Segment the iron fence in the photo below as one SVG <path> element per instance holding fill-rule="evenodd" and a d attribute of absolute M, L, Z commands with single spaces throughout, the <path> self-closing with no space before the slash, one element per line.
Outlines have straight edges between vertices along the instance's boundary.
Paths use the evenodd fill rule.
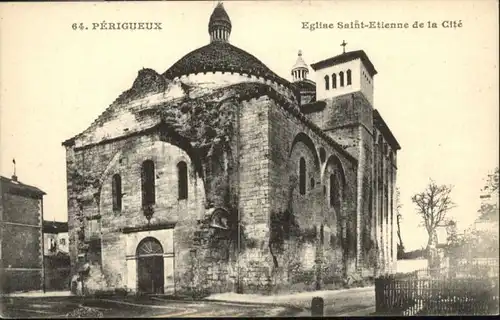
<path fill-rule="evenodd" d="M 376 312 L 380 314 L 409 316 L 416 315 L 486 315 L 498 313 L 499 294 L 498 279 L 420 279 L 402 279 L 380 278 L 375 280 L 376 300 Z"/>
<path fill-rule="evenodd" d="M 398 274 L 394 276 L 385 276 L 375 279 L 376 307 L 376 313 L 383 314 L 408 316 L 415 315 L 481 315 L 498 314 L 499 294 L 498 259 L 476 259 L 472 261 L 458 261 L 445 267 L 435 269 L 427 268 L 414 271 L 407 274 Z"/>

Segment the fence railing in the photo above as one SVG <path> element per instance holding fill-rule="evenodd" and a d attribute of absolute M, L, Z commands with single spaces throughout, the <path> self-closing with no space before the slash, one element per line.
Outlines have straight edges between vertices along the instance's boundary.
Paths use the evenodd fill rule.
<path fill-rule="evenodd" d="M 383 278 L 379 278 L 375 280 L 376 302 L 376 312 L 381 314 L 411 316 L 412 315 L 485 315 L 498 313 L 499 293 L 498 279 L 455 279 L 451 278 L 437 279 L 421 279 L 411 278 L 405 279 Z"/>
<path fill-rule="evenodd" d="M 376 301 L 376 311 L 381 314 L 404 315 L 485 315 L 498 313 L 499 295 L 499 258 L 475 259 L 471 261 L 457 260 L 440 268 L 426 268 L 403 274 L 399 274 L 382 277 L 375 280 Z"/>

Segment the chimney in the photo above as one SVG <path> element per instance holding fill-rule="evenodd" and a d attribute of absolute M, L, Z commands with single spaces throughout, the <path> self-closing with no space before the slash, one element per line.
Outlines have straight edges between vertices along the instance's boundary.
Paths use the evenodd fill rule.
<path fill-rule="evenodd" d="M 18 181 L 16 173 L 16 162 L 14 158 L 13 157 L 12 163 L 13 161 L 13 171 L 12 180 L 16 182 Z"/>

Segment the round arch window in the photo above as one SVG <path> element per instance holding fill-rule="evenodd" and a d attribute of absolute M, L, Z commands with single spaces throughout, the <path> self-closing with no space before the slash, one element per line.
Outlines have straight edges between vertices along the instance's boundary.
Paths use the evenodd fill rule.
<path fill-rule="evenodd" d="M 163 254 L 163 249 L 160 243 L 157 239 L 151 237 L 147 237 L 140 242 L 137 248 L 136 253 L 137 256 L 148 255 L 159 254 Z"/>

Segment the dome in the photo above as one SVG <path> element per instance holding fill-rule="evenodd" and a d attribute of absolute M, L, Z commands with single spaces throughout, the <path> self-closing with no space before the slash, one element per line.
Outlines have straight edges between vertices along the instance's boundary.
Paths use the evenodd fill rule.
<path fill-rule="evenodd" d="M 264 78 L 289 87 L 290 83 L 277 75 L 258 59 L 254 56 L 241 49 L 226 42 L 212 42 L 209 44 L 199 48 L 189 53 L 180 59 L 163 74 L 166 78 L 171 79 L 185 75 L 209 72 L 222 72 L 246 74 Z"/>
<path fill-rule="evenodd" d="M 297 60 L 295 64 L 292 69 L 293 70 L 300 68 L 304 68 L 308 69 L 308 66 L 305 62 L 302 57 L 302 52 L 303 51 L 299 50 Z"/>
<path fill-rule="evenodd" d="M 252 76 L 273 82 L 284 86 L 290 90 L 292 87 L 290 82 L 278 76 L 257 58 L 249 53 L 229 43 L 229 39 L 231 28 L 231 21 L 221 2 L 219 3 L 211 14 L 208 25 L 210 39 L 210 43 L 187 54 L 171 66 L 168 70 L 164 72 L 163 76 L 168 79 L 195 74 L 203 74 L 216 72 Z"/>

